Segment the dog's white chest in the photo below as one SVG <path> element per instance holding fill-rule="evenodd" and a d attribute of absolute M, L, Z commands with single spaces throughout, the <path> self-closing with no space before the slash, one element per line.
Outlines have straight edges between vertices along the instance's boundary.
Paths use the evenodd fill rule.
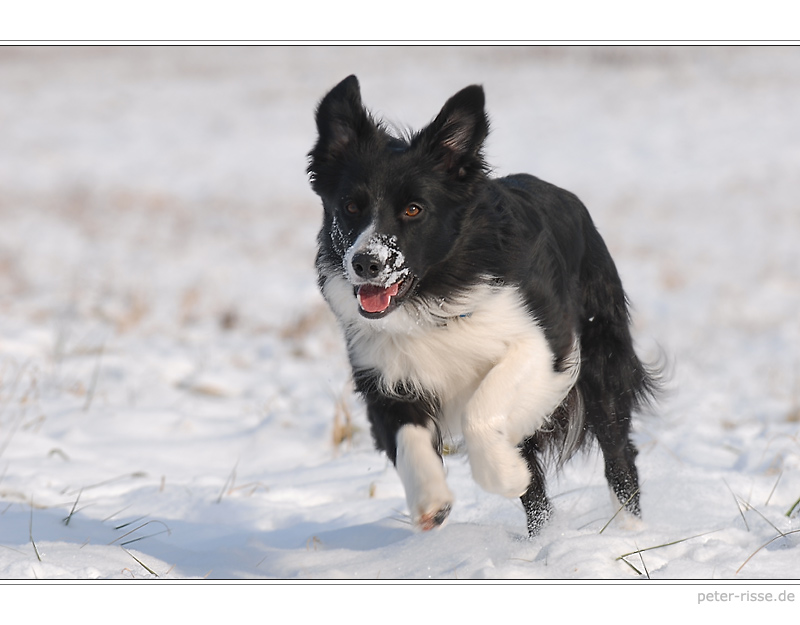
<path fill-rule="evenodd" d="M 465 427 L 465 419 L 475 398 L 480 398 L 482 414 L 493 411 L 493 406 L 503 406 L 503 419 L 510 424 L 509 439 L 518 442 L 541 426 L 570 390 L 577 376 L 577 353 L 574 360 L 576 364 L 563 372 L 554 371 L 554 355 L 541 328 L 527 310 L 516 288 L 478 285 L 455 301 L 442 304 L 434 310 L 403 306 L 384 319 L 372 320 L 361 317 L 350 284 L 338 276 L 325 283 L 325 295 L 344 327 L 353 366 L 358 370 L 370 370 L 377 374 L 381 390 L 389 396 L 400 390 L 434 398 L 440 409 L 440 424 L 453 436 L 459 435 Z"/>

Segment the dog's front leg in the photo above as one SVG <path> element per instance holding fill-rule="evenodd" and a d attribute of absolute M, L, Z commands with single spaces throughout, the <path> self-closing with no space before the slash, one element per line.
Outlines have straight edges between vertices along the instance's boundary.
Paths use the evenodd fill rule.
<path fill-rule="evenodd" d="M 511 345 L 504 356 L 490 369 L 467 404 L 463 422 L 463 430 L 473 477 L 487 491 L 510 497 L 518 497 L 527 492 L 533 478 L 528 463 L 523 456 L 519 447 L 523 440 L 537 431 L 562 401 L 575 381 L 575 371 L 556 372 L 553 367 L 553 355 L 542 333 L 532 333 L 531 337 Z"/>
<path fill-rule="evenodd" d="M 397 450 L 396 467 L 405 490 L 407 502 L 414 525 L 423 530 L 429 530 L 444 523 L 451 509 L 453 497 L 446 483 L 445 469 L 441 458 L 433 446 L 432 433 L 426 426 L 408 424 L 401 427 L 397 434 Z"/>
<path fill-rule="evenodd" d="M 439 441 L 433 418 L 433 407 L 426 401 L 399 401 L 376 395 L 367 398 L 368 413 L 377 447 L 386 452 L 395 465 L 404 488 L 409 511 L 414 525 L 423 530 L 430 530 L 444 523 L 452 507 L 453 497 L 446 483 L 446 476 L 441 456 L 437 449 Z"/>

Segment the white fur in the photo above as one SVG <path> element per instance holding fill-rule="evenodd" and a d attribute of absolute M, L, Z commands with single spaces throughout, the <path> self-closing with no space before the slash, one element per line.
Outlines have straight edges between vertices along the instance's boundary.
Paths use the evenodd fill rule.
<path fill-rule="evenodd" d="M 574 366 L 560 374 L 553 370 L 554 357 L 541 330 L 535 325 L 535 330 L 509 347 L 501 360 L 497 362 L 482 381 L 467 405 L 463 420 L 464 434 L 474 478 L 485 490 L 509 497 L 521 496 L 528 488 L 531 476 L 526 462 L 521 456 L 517 447 L 521 442 L 545 424 L 547 418 L 563 400 L 576 380 L 578 367 Z"/>
<path fill-rule="evenodd" d="M 405 490 L 407 502 L 414 524 L 418 526 L 429 520 L 441 510 L 452 505 L 453 497 L 446 483 L 445 472 L 441 459 L 433 447 L 433 434 L 428 428 L 411 424 L 401 426 L 397 434 L 397 470 Z"/>
<path fill-rule="evenodd" d="M 371 224 L 362 231 L 354 243 L 348 249 L 343 259 L 343 268 L 352 284 L 357 284 L 364 281 L 355 273 L 352 263 L 354 256 L 365 248 L 376 232 L 375 224 Z"/>
<path fill-rule="evenodd" d="M 354 367 L 381 371 L 384 390 L 390 393 L 399 382 L 436 397 L 441 406 L 440 425 L 444 432 L 455 436 L 463 433 L 474 478 L 485 490 L 516 498 L 526 491 L 530 480 L 529 470 L 517 447 L 526 437 L 535 433 L 564 399 L 577 379 L 580 360 L 576 341 L 569 367 L 563 372 L 554 372 L 554 357 L 541 328 L 528 312 L 515 288 L 491 286 L 488 282 L 473 288 L 456 300 L 415 305 L 410 300 L 383 319 L 369 320 L 360 316 L 350 283 L 338 275 L 326 280 L 323 292 L 344 327 Z"/>

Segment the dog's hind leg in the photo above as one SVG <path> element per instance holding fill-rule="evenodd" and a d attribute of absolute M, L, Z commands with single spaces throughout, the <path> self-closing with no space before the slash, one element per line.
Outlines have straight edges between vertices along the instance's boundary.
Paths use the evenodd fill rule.
<path fill-rule="evenodd" d="M 578 383 L 584 400 L 586 423 L 598 442 L 604 458 L 605 474 L 610 487 L 620 506 L 635 517 L 641 516 L 638 472 L 635 463 L 637 451 L 630 438 L 631 416 L 645 383 L 644 370 L 633 352 L 631 341 L 626 329 L 622 337 L 615 339 L 610 333 L 585 344 L 583 351 L 588 362 L 583 367 L 584 374 Z"/>
<path fill-rule="evenodd" d="M 527 461 L 531 476 L 531 480 L 527 490 L 520 498 L 526 514 L 528 534 L 531 538 L 537 535 L 550 518 L 552 511 L 552 507 L 546 495 L 545 478 L 544 472 L 539 462 L 537 445 L 533 439 L 529 437 L 522 446 L 522 452 Z"/>
<path fill-rule="evenodd" d="M 606 477 L 614 496 L 627 512 L 636 517 L 641 517 L 639 482 L 635 459 L 638 452 L 630 439 L 631 420 L 633 412 L 652 397 L 656 387 L 652 374 L 639 360 L 635 352 L 630 332 L 630 322 L 626 298 L 616 270 L 598 233 L 592 229 L 589 235 L 589 261 L 584 261 L 581 278 L 583 284 L 585 317 L 581 333 L 582 372 L 578 383 L 585 407 L 585 418 L 589 429 L 597 439 L 604 458 Z"/>
<path fill-rule="evenodd" d="M 605 402 L 595 397 L 588 397 L 586 403 L 586 419 L 590 429 L 596 437 L 603 455 L 605 467 L 605 475 L 611 489 L 619 504 L 628 512 L 637 517 L 641 515 L 638 473 L 635 464 L 637 451 L 630 439 L 630 411 L 619 405 L 614 406 L 612 402 Z"/>
<path fill-rule="evenodd" d="M 628 437 L 626 426 L 596 427 L 594 431 L 604 456 L 605 476 L 619 504 L 628 512 L 637 517 L 641 516 L 640 498 L 638 474 L 635 464 L 637 450 Z"/>

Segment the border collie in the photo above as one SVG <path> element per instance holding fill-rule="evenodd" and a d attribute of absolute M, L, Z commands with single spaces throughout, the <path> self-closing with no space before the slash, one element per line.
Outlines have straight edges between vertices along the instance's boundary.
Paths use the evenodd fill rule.
<path fill-rule="evenodd" d="M 356 390 L 365 400 L 375 446 L 386 453 L 398 470 L 414 525 L 426 531 L 444 523 L 453 503 L 441 455 L 444 437 L 463 437 L 472 475 L 483 490 L 522 500 L 530 536 L 535 535 L 551 515 L 543 471 L 549 459 L 560 465 L 586 443 L 596 438 L 604 457 L 606 478 L 620 507 L 640 517 L 639 489 L 634 448 L 629 436 L 632 411 L 652 397 L 655 379 L 635 354 L 630 333 L 627 301 L 615 265 L 587 210 L 575 195 L 525 173 L 492 179 L 481 150 L 489 129 L 482 86 L 469 86 L 452 96 L 428 127 L 405 137 L 397 137 L 363 107 L 357 77 L 349 76 L 324 96 L 315 113 L 319 139 L 309 155 L 308 177 L 324 208 L 316 261 L 319 287 L 344 332 Z"/>

